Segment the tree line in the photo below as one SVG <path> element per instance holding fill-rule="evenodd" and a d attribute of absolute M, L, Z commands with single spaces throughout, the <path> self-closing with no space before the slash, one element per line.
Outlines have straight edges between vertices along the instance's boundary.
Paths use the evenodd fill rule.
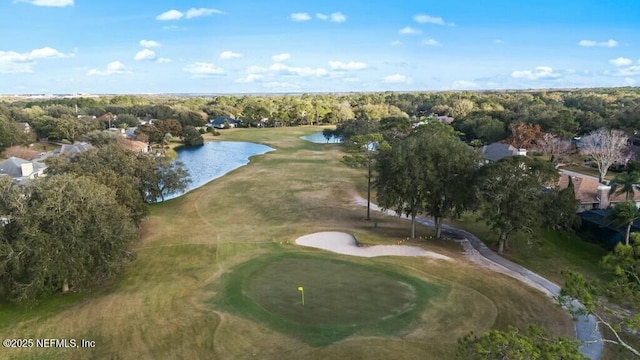
<path fill-rule="evenodd" d="M 103 284 L 121 272 L 125 265 L 136 257 L 131 248 L 137 237 L 139 226 L 148 212 L 148 204 L 160 201 L 168 194 L 184 190 L 191 179 L 182 164 L 128 151 L 114 141 L 70 157 L 54 157 L 48 160 L 47 176 L 34 179 L 26 186 L 16 184 L 6 177 L 0 177 L 0 290 L 0 298 L 22 303 L 33 304 L 42 298 L 56 293 L 77 292 Z"/>
<path fill-rule="evenodd" d="M 640 126 L 640 91 L 630 88 L 590 89 L 566 91 L 460 92 L 333 94 L 302 94 L 298 96 L 230 96 L 198 97 L 138 96 L 121 95 L 108 97 L 37 100 L 21 100 L 10 102 L 0 102 L 0 119 L 12 122 L 29 122 L 39 137 L 73 141 L 79 136 L 96 128 L 110 126 L 135 126 L 138 118 L 152 118 L 162 120 L 176 120 L 183 126 L 204 126 L 208 118 L 226 116 L 243 120 L 244 126 L 254 127 L 259 123 L 265 126 L 285 126 L 308 125 L 316 123 L 338 124 L 351 119 L 376 120 L 392 117 L 407 118 L 416 121 L 434 114 L 454 117 L 453 127 L 464 135 L 466 141 L 484 144 L 502 140 L 509 136 L 511 125 L 523 123 L 539 126 L 543 132 L 570 139 L 603 128 L 620 129 L 630 134 Z M 76 119 L 78 114 L 96 116 L 100 120 L 84 119 Z"/>

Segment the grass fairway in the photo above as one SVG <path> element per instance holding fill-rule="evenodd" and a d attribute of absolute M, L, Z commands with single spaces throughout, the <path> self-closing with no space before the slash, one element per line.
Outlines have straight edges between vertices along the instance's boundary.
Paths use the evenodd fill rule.
<path fill-rule="evenodd" d="M 361 242 L 376 244 L 395 244 L 408 236 L 409 223 L 404 220 L 372 213 L 379 227 L 365 220 L 366 209 L 351 203 L 355 194 L 366 194 L 366 177 L 363 169 L 350 169 L 340 162 L 344 154 L 339 145 L 312 144 L 298 138 L 321 130 L 317 127 L 235 129 L 224 131 L 215 140 L 252 141 L 272 146 L 276 151 L 252 158 L 250 164 L 181 197 L 151 207 L 151 214 L 144 222 L 140 239 L 135 248 L 137 257 L 114 282 L 94 291 L 45 301 L 31 309 L 0 304 L 0 338 L 69 338 L 95 340 L 97 347 L 85 349 L 1 349 L 0 358 L 31 359 L 234 359 L 449 359 L 454 356 L 457 338 L 471 331 L 480 332 L 493 328 L 504 329 L 509 325 L 524 326 L 529 323 L 539 324 L 555 335 L 572 335 L 573 324 L 565 312 L 542 294 L 510 278 L 467 263 L 457 243 L 442 241 L 423 241 L 418 246 L 450 256 L 454 261 L 448 262 L 419 258 L 385 257 L 366 259 L 338 255 L 294 245 L 293 241 L 300 236 L 318 231 L 342 231 L 351 233 Z M 316 346 L 254 314 L 215 302 L 223 295 L 234 268 L 283 254 L 302 255 L 317 259 L 337 259 L 354 265 L 341 273 L 345 277 L 360 264 L 364 273 L 379 275 L 392 283 L 398 280 L 415 288 L 415 309 L 396 317 L 397 324 L 383 322 L 363 323 L 340 340 Z M 404 278 L 393 277 L 392 272 L 428 285 L 433 284 L 445 290 L 433 296 L 420 296 L 421 287 Z M 305 286 L 309 302 L 315 301 L 313 285 L 294 284 L 295 296 L 299 285 Z M 372 289 L 362 298 L 349 298 L 353 302 L 365 304 L 375 295 Z M 418 227 L 418 236 L 430 235 L 430 229 Z M 300 324 L 279 314 L 276 321 Z M 420 310 L 422 298 L 429 302 Z M 405 307 L 398 301 L 396 309 Z"/>
<path fill-rule="evenodd" d="M 278 330 L 290 333 L 315 346 L 327 345 L 344 338 L 356 332 L 371 335 L 400 335 L 429 304 L 430 298 L 444 295 L 444 288 L 377 266 L 359 264 L 331 258 L 284 253 L 250 260 L 232 271 L 222 297 L 218 302 L 236 313 L 262 321 Z M 304 304 L 298 286 L 303 286 L 305 300 Z"/>

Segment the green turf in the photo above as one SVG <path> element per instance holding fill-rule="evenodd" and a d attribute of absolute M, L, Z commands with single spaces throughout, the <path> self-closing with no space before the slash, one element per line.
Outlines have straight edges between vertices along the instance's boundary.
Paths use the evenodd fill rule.
<path fill-rule="evenodd" d="M 328 345 L 357 332 L 364 335 L 399 335 L 408 330 L 412 322 L 425 308 L 431 300 L 445 295 L 445 288 L 440 285 L 431 284 L 377 265 L 366 265 L 329 258 L 288 253 L 276 254 L 250 260 L 233 270 L 226 280 L 226 288 L 215 302 L 223 305 L 231 311 L 265 323 L 279 331 L 290 333 L 314 346 Z M 299 286 L 304 288 L 305 302 L 303 306 Z"/>

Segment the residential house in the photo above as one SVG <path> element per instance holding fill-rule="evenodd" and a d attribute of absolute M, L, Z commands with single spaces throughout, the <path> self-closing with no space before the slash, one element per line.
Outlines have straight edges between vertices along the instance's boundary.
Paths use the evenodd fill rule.
<path fill-rule="evenodd" d="M 46 165 L 37 161 L 30 161 L 15 157 L 11 157 L 8 159 L 0 162 L 0 176 L 10 176 L 16 182 L 22 184 L 27 182 L 31 179 L 43 176 L 45 176 L 44 171 L 46 169 Z"/>
<path fill-rule="evenodd" d="M 207 127 L 212 127 L 218 129 L 223 129 L 225 126 L 225 122 L 229 124 L 229 127 L 233 128 L 238 127 L 241 123 L 241 122 L 230 117 L 226 116 L 222 116 L 217 118 L 209 120 Z"/>
<path fill-rule="evenodd" d="M 515 156 L 527 156 L 527 149 L 518 149 L 508 144 L 498 143 L 493 143 L 488 145 L 483 146 L 480 151 L 484 159 L 484 163 L 496 162 L 504 158 Z"/>
<path fill-rule="evenodd" d="M 583 212 L 595 209 L 607 209 L 610 205 L 621 202 L 626 201 L 626 194 L 619 194 L 615 195 L 610 193 L 611 187 L 600 183 L 597 181 L 587 177 L 571 176 L 565 174 L 561 174 L 558 184 L 559 189 L 567 188 L 570 179 L 573 184 L 575 197 L 579 201 L 578 212 Z M 640 193 L 636 193 L 633 199 L 640 208 Z"/>
<path fill-rule="evenodd" d="M 149 144 L 145 142 L 128 139 L 124 139 L 122 143 L 124 148 L 128 150 L 133 152 L 144 153 L 148 153 L 150 152 L 150 148 Z"/>
<path fill-rule="evenodd" d="M 69 144 L 65 144 L 61 146 L 61 148 L 54 151 L 54 155 L 73 154 L 81 153 L 90 149 L 94 147 L 90 144 L 86 142 L 77 142 L 79 143 Z"/>

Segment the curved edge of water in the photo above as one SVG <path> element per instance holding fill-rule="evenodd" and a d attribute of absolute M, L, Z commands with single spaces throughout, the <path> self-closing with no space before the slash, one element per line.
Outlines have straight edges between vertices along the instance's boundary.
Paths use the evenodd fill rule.
<path fill-rule="evenodd" d="M 204 146 L 208 143 L 220 142 L 241 143 L 246 143 L 265 146 L 265 147 L 269 148 L 264 151 L 256 153 L 248 156 L 245 162 L 233 168 L 228 170 L 209 180 L 202 184 L 198 185 L 183 192 L 179 193 L 175 193 L 169 194 L 165 196 L 164 201 L 159 201 L 156 203 L 163 203 L 183 196 L 193 191 L 203 187 L 212 182 L 232 172 L 250 164 L 252 158 L 266 154 L 278 150 L 266 144 L 254 142 L 240 141 L 236 141 L 218 140 L 216 141 L 210 141 L 206 142 L 201 146 Z M 183 147 L 183 149 L 193 149 L 188 147 Z M 177 159 L 173 161 L 180 161 Z"/>

